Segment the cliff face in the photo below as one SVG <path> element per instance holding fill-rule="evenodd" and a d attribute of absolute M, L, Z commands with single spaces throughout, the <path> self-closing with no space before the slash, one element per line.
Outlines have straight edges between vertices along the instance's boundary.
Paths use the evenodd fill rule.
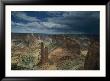
<path fill-rule="evenodd" d="M 92 44 L 91 42 L 91 44 L 88 51 L 85 61 L 84 68 L 86 70 L 99 70 L 100 69 L 99 66 L 99 43 L 94 41 Z"/>

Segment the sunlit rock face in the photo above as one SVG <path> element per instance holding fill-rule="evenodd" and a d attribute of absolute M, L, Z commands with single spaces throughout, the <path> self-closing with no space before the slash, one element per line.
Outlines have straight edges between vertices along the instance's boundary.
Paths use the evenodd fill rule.
<path fill-rule="evenodd" d="M 81 53 L 80 54 L 84 56 L 86 56 L 88 52 L 88 50 L 81 50 Z"/>
<path fill-rule="evenodd" d="M 80 55 L 86 56 L 88 52 L 88 49 L 90 45 L 90 39 L 86 38 L 84 38 L 82 39 L 81 37 L 80 42 Z"/>
<path fill-rule="evenodd" d="M 85 60 L 84 69 L 87 70 L 98 70 L 99 68 L 99 42 L 95 41 L 93 41 L 90 46 L 88 50 L 88 52 Z"/>

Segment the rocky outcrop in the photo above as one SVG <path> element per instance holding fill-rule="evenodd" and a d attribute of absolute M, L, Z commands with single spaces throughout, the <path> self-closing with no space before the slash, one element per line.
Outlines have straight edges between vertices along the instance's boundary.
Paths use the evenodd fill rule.
<path fill-rule="evenodd" d="M 93 41 L 90 46 L 85 60 L 84 69 L 87 70 L 96 70 L 100 69 L 99 66 L 99 42 Z"/>
<path fill-rule="evenodd" d="M 41 64 L 45 64 L 48 60 L 48 48 L 46 47 L 44 47 L 44 43 L 42 41 L 41 44 Z"/>

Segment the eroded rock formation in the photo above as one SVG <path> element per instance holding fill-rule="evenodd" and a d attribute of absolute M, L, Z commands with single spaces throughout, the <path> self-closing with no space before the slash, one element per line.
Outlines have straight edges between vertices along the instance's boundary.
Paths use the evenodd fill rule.
<path fill-rule="evenodd" d="M 90 46 L 85 60 L 84 69 L 87 70 L 96 70 L 100 69 L 99 66 L 99 42 L 93 41 Z"/>
<path fill-rule="evenodd" d="M 41 63 L 44 64 L 48 61 L 48 48 L 46 46 L 45 48 L 43 42 L 41 42 Z"/>

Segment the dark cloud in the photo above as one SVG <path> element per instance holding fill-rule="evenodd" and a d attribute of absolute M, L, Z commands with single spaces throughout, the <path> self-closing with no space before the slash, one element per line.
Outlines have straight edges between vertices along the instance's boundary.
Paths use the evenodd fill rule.
<path fill-rule="evenodd" d="M 98 11 L 45 11 L 37 12 L 38 11 L 34 12 L 34 15 L 32 15 L 33 11 L 32 14 L 30 11 L 31 15 L 30 16 L 28 12 L 15 12 L 11 14 L 15 16 L 19 19 L 21 19 L 29 22 L 25 23 L 23 22 L 21 23 L 20 21 L 16 23 L 13 21 L 18 19 L 12 19 L 13 24 L 12 25 L 12 29 L 13 27 L 12 31 L 14 28 L 14 32 L 17 28 L 15 27 L 19 27 L 19 30 L 24 30 L 22 31 L 26 30 L 24 31 L 27 32 L 25 31 L 30 32 L 32 31 L 32 33 L 34 28 L 34 32 L 38 33 L 36 32 L 40 31 L 44 31 L 44 33 L 50 33 L 48 32 L 55 33 L 68 33 L 66 32 L 75 33 L 84 33 L 95 34 L 99 34 L 99 30 L 100 18 L 99 20 L 100 16 L 100 12 Z M 42 15 L 40 15 L 41 12 Z M 38 12 L 39 14 L 37 14 Z M 23 28 L 27 28 L 25 29 Z M 43 21 L 44 20 L 46 21 Z M 51 32 L 52 31 L 54 32 Z"/>
<path fill-rule="evenodd" d="M 54 17 L 52 18 L 48 18 L 48 22 L 53 22 L 61 24 L 66 24 L 68 29 L 72 30 L 74 31 L 72 32 L 77 31 L 88 33 L 93 33 L 98 34 L 99 32 L 99 27 L 100 21 L 99 23 L 99 18 L 100 14 L 99 16 L 100 13 L 95 11 L 81 11 L 77 12 L 67 12 L 63 14 L 63 17 L 57 17 L 59 18 Z"/>

